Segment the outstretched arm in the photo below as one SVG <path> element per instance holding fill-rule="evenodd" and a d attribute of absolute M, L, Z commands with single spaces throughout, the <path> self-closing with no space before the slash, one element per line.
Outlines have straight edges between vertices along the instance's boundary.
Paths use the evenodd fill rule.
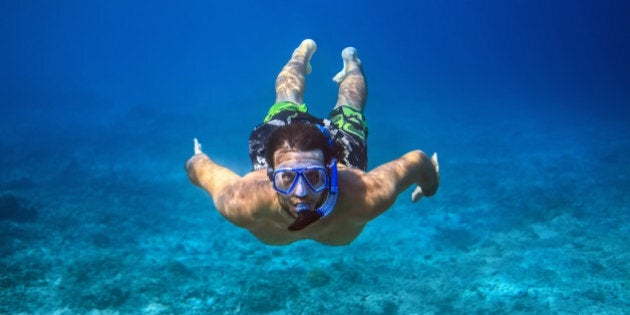
<path fill-rule="evenodd" d="M 406 154 L 399 158 L 390 162 L 381 165 L 366 174 L 364 181 L 367 186 L 367 199 L 368 205 L 366 213 L 366 219 L 371 220 L 385 211 L 393 204 L 399 194 L 414 184 L 418 186 L 412 194 L 412 200 L 415 202 L 423 196 L 431 196 L 436 193 L 439 185 L 439 168 L 437 160 L 437 153 L 430 157 L 420 150 L 416 150 Z"/>
<path fill-rule="evenodd" d="M 241 177 L 232 171 L 215 163 L 205 154 L 201 150 L 201 145 L 195 137 L 194 142 L 194 156 L 189 159 L 186 164 L 186 168 L 190 181 L 194 184 L 204 189 L 211 195 L 216 198 L 221 191 L 227 186 L 239 180 Z"/>
<path fill-rule="evenodd" d="M 216 208 L 220 214 L 234 224 L 244 228 L 249 228 L 255 225 L 258 218 L 264 217 L 272 207 L 276 199 L 265 172 L 253 172 L 241 177 L 229 169 L 214 162 L 205 154 L 201 150 L 201 144 L 194 138 L 194 156 L 190 158 L 186 164 L 186 169 L 191 182 L 208 192 L 212 197 Z"/>

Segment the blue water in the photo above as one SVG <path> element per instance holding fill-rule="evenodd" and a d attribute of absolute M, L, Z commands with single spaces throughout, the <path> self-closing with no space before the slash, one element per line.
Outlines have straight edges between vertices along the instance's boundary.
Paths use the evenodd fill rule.
<path fill-rule="evenodd" d="M 236 0 L 227 2 L 107 1 L 1 1 L 0 6 L 0 216 L 0 313 L 81 314 L 319 314 L 578 313 L 625 314 L 630 308 L 630 166 L 630 4 L 626 1 L 398 1 L 312 1 L 305 3 Z M 368 81 L 369 169 L 417 148 L 439 154 L 442 184 L 437 195 L 414 204 L 406 191 L 389 211 L 370 223 L 357 240 L 345 247 L 328 247 L 308 240 L 282 247 L 263 245 L 247 232 L 228 223 L 215 210 L 209 196 L 188 182 L 183 166 L 192 153 L 192 138 L 198 137 L 211 158 L 243 175 L 250 169 L 246 138 L 274 101 L 274 77 L 303 38 L 313 38 L 318 44 L 305 98 L 312 113 L 325 116 L 336 100 L 336 86 L 330 79 L 341 68 L 340 51 L 347 46 L 357 47 Z"/>

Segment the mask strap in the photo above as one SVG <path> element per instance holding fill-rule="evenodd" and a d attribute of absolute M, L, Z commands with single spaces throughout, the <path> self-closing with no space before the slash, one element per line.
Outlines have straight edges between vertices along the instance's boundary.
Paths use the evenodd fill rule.
<path fill-rule="evenodd" d="M 325 126 L 318 124 L 316 124 L 316 125 L 325 136 L 327 137 L 329 146 L 332 148 L 334 145 L 334 143 L 331 135 L 329 131 Z"/>

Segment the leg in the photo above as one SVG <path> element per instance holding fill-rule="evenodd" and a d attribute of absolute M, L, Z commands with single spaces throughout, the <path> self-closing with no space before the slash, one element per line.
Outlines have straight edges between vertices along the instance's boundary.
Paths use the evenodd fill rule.
<path fill-rule="evenodd" d="M 343 69 L 332 79 L 339 84 L 337 103 L 334 108 L 330 113 L 328 117 L 331 123 L 338 131 L 338 136 L 344 147 L 344 155 L 340 161 L 347 166 L 363 170 L 367 170 L 367 143 L 366 143 L 368 132 L 367 124 L 363 112 L 367 98 L 367 88 L 361 65 L 356 49 L 352 47 L 347 47 L 342 51 Z"/>
<path fill-rule="evenodd" d="M 363 112 L 367 99 L 367 87 L 361 66 L 361 62 L 358 56 L 357 50 L 353 47 L 347 47 L 342 51 L 343 69 L 332 79 L 339 84 L 338 99 L 335 108 L 344 105 L 352 106 L 360 112 Z"/>
<path fill-rule="evenodd" d="M 293 53 L 291 58 L 281 71 L 276 80 L 276 103 L 288 101 L 298 104 L 303 104 L 304 102 L 303 98 L 306 85 L 305 76 L 311 72 L 310 60 L 317 47 L 315 42 L 310 39 L 305 39 Z"/>

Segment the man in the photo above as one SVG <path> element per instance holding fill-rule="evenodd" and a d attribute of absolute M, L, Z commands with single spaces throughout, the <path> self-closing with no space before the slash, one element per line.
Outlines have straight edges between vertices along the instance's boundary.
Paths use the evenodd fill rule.
<path fill-rule="evenodd" d="M 412 151 L 395 160 L 367 172 L 367 126 L 362 113 L 366 102 L 367 88 L 356 49 L 349 47 L 342 50 L 343 69 L 332 79 L 339 84 L 338 100 L 328 119 L 322 120 L 309 115 L 303 101 L 306 75 L 311 71 L 310 60 L 316 49 L 315 41 L 308 39 L 302 42 L 278 76 L 276 82 L 276 101 L 262 124 L 256 127 L 252 133 L 249 145 L 253 171 L 242 177 L 214 162 L 202 152 L 198 140 L 194 141 L 194 156 L 187 161 L 186 168 L 191 182 L 207 191 L 213 198 L 216 207 L 220 214 L 234 224 L 247 229 L 261 241 L 268 244 L 281 245 L 304 239 L 311 239 L 329 245 L 347 245 L 359 235 L 367 223 L 388 209 L 400 193 L 412 185 L 417 185 L 411 196 L 415 203 L 420 197 L 433 195 L 439 186 L 439 175 L 437 154 L 430 158 L 420 150 Z"/>

